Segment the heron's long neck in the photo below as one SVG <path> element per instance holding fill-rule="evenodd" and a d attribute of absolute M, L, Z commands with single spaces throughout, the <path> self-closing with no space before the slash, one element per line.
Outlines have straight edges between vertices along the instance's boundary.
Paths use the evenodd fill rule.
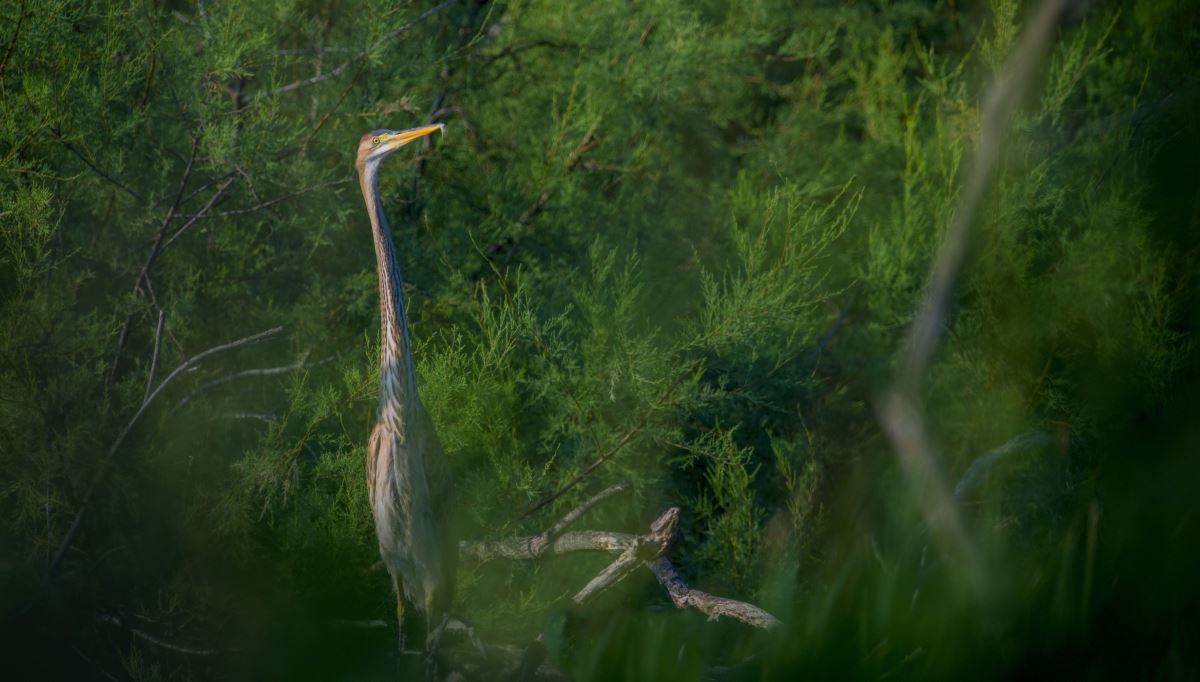
<path fill-rule="evenodd" d="M 379 283 L 381 330 L 381 373 L 380 418 L 403 420 L 408 407 L 418 400 L 415 372 L 411 349 L 411 340 L 402 288 L 401 274 L 393 240 L 378 197 L 377 184 L 377 165 L 372 164 L 360 170 L 360 181 L 371 224 L 377 261 Z"/>

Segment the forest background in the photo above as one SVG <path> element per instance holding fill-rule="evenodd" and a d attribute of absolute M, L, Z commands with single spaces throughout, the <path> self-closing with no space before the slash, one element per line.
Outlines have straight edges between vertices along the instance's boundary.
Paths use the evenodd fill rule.
<path fill-rule="evenodd" d="M 485 639 L 521 644 L 541 635 L 553 663 L 576 679 L 792 679 L 797 672 L 844 677 L 1002 677 L 1059 672 L 1075 677 L 1193 678 L 1200 669 L 1198 513 L 1197 248 L 1200 226 L 1200 14 L 1185 0 L 1088 3 L 1060 29 L 1005 138 L 937 353 L 919 391 L 934 444 L 928 470 L 903 467 L 880 422 L 881 406 L 979 138 L 981 99 L 1035 9 L 1033 3 L 720 1 L 672 2 L 120 1 L 8 0 L 0 4 L 0 641 L 4 664 L 42 679 L 377 679 L 392 669 L 391 586 L 379 562 L 366 499 L 364 452 L 377 398 L 378 309 L 374 254 L 351 162 L 362 132 L 445 121 L 446 134 L 401 152 L 384 164 L 381 188 L 404 268 L 422 392 L 455 470 L 465 537 L 488 540 L 535 533 L 614 482 L 630 489 L 594 507 L 578 526 L 637 533 L 668 506 L 680 506 L 681 533 L 669 556 L 693 586 L 760 605 L 785 623 L 771 632 L 674 608 L 649 571 L 631 575 L 581 609 L 569 597 L 612 558 L 579 553 L 536 562 L 462 562 L 458 611 Z M 923 501 L 958 486 L 948 513 L 962 525 L 965 552 L 948 551 Z M 189 357 L 280 326 L 253 343 Z M 528 514 L 542 499 L 582 475 L 562 496 Z"/>

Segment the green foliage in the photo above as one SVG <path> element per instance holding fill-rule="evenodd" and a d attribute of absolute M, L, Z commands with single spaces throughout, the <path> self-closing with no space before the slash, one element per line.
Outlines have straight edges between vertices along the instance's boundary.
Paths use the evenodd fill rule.
<path fill-rule="evenodd" d="M 1049 665 L 1075 675 L 1194 676 L 1194 518 L 1196 264 L 1200 27 L 1188 3 L 1170 0 L 1097 7 L 1061 33 L 1005 144 L 923 397 L 950 486 L 983 453 L 1032 431 L 1039 446 L 1004 455 L 957 509 L 985 569 L 983 593 L 964 594 L 952 576 L 963 568 L 932 545 L 912 487 L 879 429 L 876 406 L 954 210 L 979 131 L 981 93 L 1012 51 L 1033 5 L 1003 0 L 981 9 L 952 3 L 567 3 L 532 0 L 436 5 L 374 0 L 354 6 L 283 0 L 249 3 L 8 2 L 0 6 L 0 470 L 0 598 L 13 660 L 37 660 L 60 677 L 373 679 L 394 673 L 391 634 L 345 624 L 392 619 L 391 585 L 380 565 L 366 497 L 364 451 L 378 397 L 377 280 L 365 214 L 350 162 L 363 131 L 445 120 L 448 134 L 388 159 L 380 183 L 406 282 L 420 389 L 455 471 L 463 536 L 482 540 L 536 534 L 605 486 L 626 481 L 631 490 L 592 509 L 578 526 L 637 533 L 668 506 L 681 507 L 681 533 L 670 558 L 694 587 L 763 605 L 788 625 L 777 638 L 675 609 L 644 570 L 578 609 L 569 598 L 612 558 L 582 553 L 541 562 L 462 562 L 457 611 L 491 641 L 545 640 L 555 662 L 578 679 L 836 676 L 1020 676 Z M 146 395 L 184 361 L 206 350 L 278 325 L 284 333 L 205 357 L 142 410 Z M 223 650 L 222 656 L 187 656 L 161 642 Z M 1106 637 L 1129 642 L 1129 661 L 1118 664 Z"/>

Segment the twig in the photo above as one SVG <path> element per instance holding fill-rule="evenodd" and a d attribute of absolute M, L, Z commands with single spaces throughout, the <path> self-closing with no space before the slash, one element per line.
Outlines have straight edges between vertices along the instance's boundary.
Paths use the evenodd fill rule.
<path fill-rule="evenodd" d="M 826 350 L 834 338 L 840 330 L 847 316 L 847 310 L 843 307 L 839 307 L 835 319 L 827 331 L 821 337 L 817 345 L 817 351 L 822 352 Z"/>
<path fill-rule="evenodd" d="M 102 614 L 97 616 L 98 620 L 104 623 L 128 630 L 130 634 L 159 647 L 171 650 L 182 654 L 208 656 L 218 655 L 233 650 L 224 650 L 204 649 L 180 645 L 163 639 L 136 628 L 127 625 L 117 617 L 109 615 Z"/>
<path fill-rule="evenodd" d="M 956 500 L 960 500 L 986 480 L 993 466 L 1001 459 L 1009 455 L 1045 445 L 1052 441 L 1051 436 L 1043 431 L 1033 431 L 1015 437 L 1001 445 L 975 458 L 963 474 L 954 489 L 953 495 Z"/>
<path fill-rule="evenodd" d="M 193 215 L 163 243 L 160 252 L 168 247 L 205 214 L 206 214 L 232 183 L 235 178 L 231 177 L 224 181 L 198 213 Z"/>
<path fill-rule="evenodd" d="M 238 379 L 253 377 L 275 376 L 304 368 L 306 358 L 302 357 L 299 361 L 291 365 L 285 366 L 244 370 L 214 379 L 201 385 L 178 402 L 174 409 L 182 408 L 196 396 L 213 388 Z"/>
<path fill-rule="evenodd" d="M 133 285 L 133 291 L 135 295 L 141 292 L 142 285 L 145 281 L 147 290 L 154 299 L 149 279 L 151 267 L 164 246 L 162 242 L 167 230 L 181 203 L 196 158 L 200 136 L 194 134 L 189 156 L 172 204 L 161 223 L 151 247 Z M 107 382 L 111 383 L 115 376 L 127 337 L 133 314 L 126 315 L 108 373 Z M 151 385 L 148 379 L 147 394 Z M 157 344 L 161 339 L 155 339 Z"/>
<path fill-rule="evenodd" d="M 231 412 L 221 415 L 222 418 L 238 420 L 252 420 L 259 421 L 270 424 L 274 423 L 277 419 L 274 415 L 266 413 L 242 412 Z"/>
<path fill-rule="evenodd" d="M 617 483 L 603 490 L 587 500 L 568 513 L 542 535 L 548 539 L 558 536 L 568 525 L 575 521 L 595 505 L 607 498 L 624 491 L 630 487 L 625 483 Z"/>
<path fill-rule="evenodd" d="M 528 516 L 556 500 L 575 486 L 613 455 L 621 449 L 638 433 L 645 427 L 647 416 L 645 412 L 638 424 L 623 435 L 621 439 L 611 448 L 599 457 L 582 472 L 556 491 L 542 499 L 523 513 L 522 518 Z"/>
<path fill-rule="evenodd" d="M 149 634 L 137 628 L 128 628 L 131 634 L 140 638 L 157 646 L 188 655 L 192 655 L 211 656 L 226 653 L 226 651 L 209 649 L 201 649 L 175 644 Z"/>
<path fill-rule="evenodd" d="M 361 50 L 354 48 L 332 46 L 330 47 L 308 48 L 298 48 L 280 49 L 274 50 L 274 54 L 283 56 L 313 54 L 346 53 L 357 53 Z"/>
<path fill-rule="evenodd" d="M 369 630 L 372 629 L 388 629 L 392 627 L 392 623 L 379 619 L 357 620 L 343 619 L 331 620 L 331 626 L 336 628 Z"/>
<path fill-rule="evenodd" d="M 153 401 L 180 374 L 212 355 L 255 343 L 281 332 L 283 327 L 279 326 L 231 342 L 213 347 L 193 356 L 178 366 L 145 398 L 138 409 L 116 438 L 106 453 L 81 502 L 78 510 L 47 569 L 47 579 L 52 579 L 79 530 L 82 520 L 99 484 L 120 447 Z"/>
<path fill-rule="evenodd" d="M 355 178 L 345 178 L 327 182 L 304 188 L 283 196 L 261 202 L 255 206 L 218 212 L 202 212 L 189 216 L 192 220 L 213 219 L 246 214 L 256 212 L 276 204 L 312 191 L 326 187 L 354 182 Z"/>
<path fill-rule="evenodd" d="M 895 449 L 905 473 L 915 486 L 920 508 L 928 526 L 946 550 L 960 558 L 965 565 L 968 582 L 977 590 L 982 590 L 981 565 L 955 506 L 937 463 L 938 458 L 928 432 L 922 405 L 894 389 L 883 395 L 878 408 L 880 421 L 889 440 Z"/>
<path fill-rule="evenodd" d="M 115 376 L 118 366 L 121 354 L 128 336 L 128 332 L 132 321 L 133 314 L 128 314 L 123 321 L 118 337 L 117 345 L 112 358 L 110 362 L 106 380 L 106 387 L 111 384 Z"/>
<path fill-rule="evenodd" d="M 432 143 L 432 138 L 427 137 L 421 140 L 421 146 L 412 180 L 410 212 L 414 219 L 419 215 L 422 208 L 419 199 L 420 184 L 428 162 L 428 152 Z M 450 80 L 454 71 L 451 67 L 451 62 L 448 60 L 443 63 L 439 76 L 441 86 L 430 107 L 425 125 L 436 123 L 443 115 L 443 106 L 450 90 Z M 471 39 L 470 27 L 475 21 L 483 3 L 474 2 L 469 12 L 465 14 L 460 25 L 454 51 L 461 50 Z"/>
<path fill-rule="evenodd" d="M 427 10 L 409 22 L 386 34 L 366 49 L 359 51 L 348 60 L 328 72 L 290 83 L 262 94 L 259 98 L 281 94 L 312 85 L 337 77 L 353 64 L 366 58 L 376 48 L 383 43 L 396 37 L 419 24 L 429 17 L 445 9 L 456 2 L 456 0 L 449 0 Z"/>
<path fill-rule="evenodd" d="M 147 382 L 143 397 L 143 403 L 146 401 L 150 394 L 159 359 L 165 319 L 165 311 L 160 308 L 158 318 L 155 337 L 154 349 L 150 366 L 147 377 Z"/>
<path fill-rule="evenodd" d="M 85 157 L 69 143 L 61 137 L 57 137 L 66 149 L 83 162 L 94 172 L 102 178 L 131 196 L 140 203 L 144 205 L 148 203 L 144 197 L 103 171 Z"/>
<path fill-rule="evenodd" d="M 19 12 L 14 32 L 8 43 L 4 53 L 0 60 L 0 83 L 3 83 L 3 77 L 7 69 L 8 62 L 20 35 L 24 20 L 26 16 L 26 0 L 20 0 Z"/>
<path fill-rule="evenodd" d="M 107 671 L 85 654 L 76 646 L 72 645 L 72 650 L 84 661 L 91 665 L 106 678 L 115 682 L 120 682 L 117 678 Z"/>

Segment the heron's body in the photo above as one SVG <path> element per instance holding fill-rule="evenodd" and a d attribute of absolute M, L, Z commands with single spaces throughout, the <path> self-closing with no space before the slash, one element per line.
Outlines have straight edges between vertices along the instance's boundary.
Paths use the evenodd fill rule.
<path fill-rule="evenodd" d="M 381 353 L 380 398 L 377 421 L 369 440 L 367 465 L 370 499 L 381 556 L 394 582 L 402 645 L 407 611 L 414 610 L 425 619 L 427 633 L 437 627 L 452 601 L 457 547 L 453 529 L 454 487 L 450 469 L 431 421 L 419 398 L 398 259 L 377 192 L 378 167 L 383 157 L 409 141 L 438 129 L 435 125 L 404 132 L 376 131 L 362 137 L 356 165 L 372 228 L 379 280 L 381 323 Z"/>

